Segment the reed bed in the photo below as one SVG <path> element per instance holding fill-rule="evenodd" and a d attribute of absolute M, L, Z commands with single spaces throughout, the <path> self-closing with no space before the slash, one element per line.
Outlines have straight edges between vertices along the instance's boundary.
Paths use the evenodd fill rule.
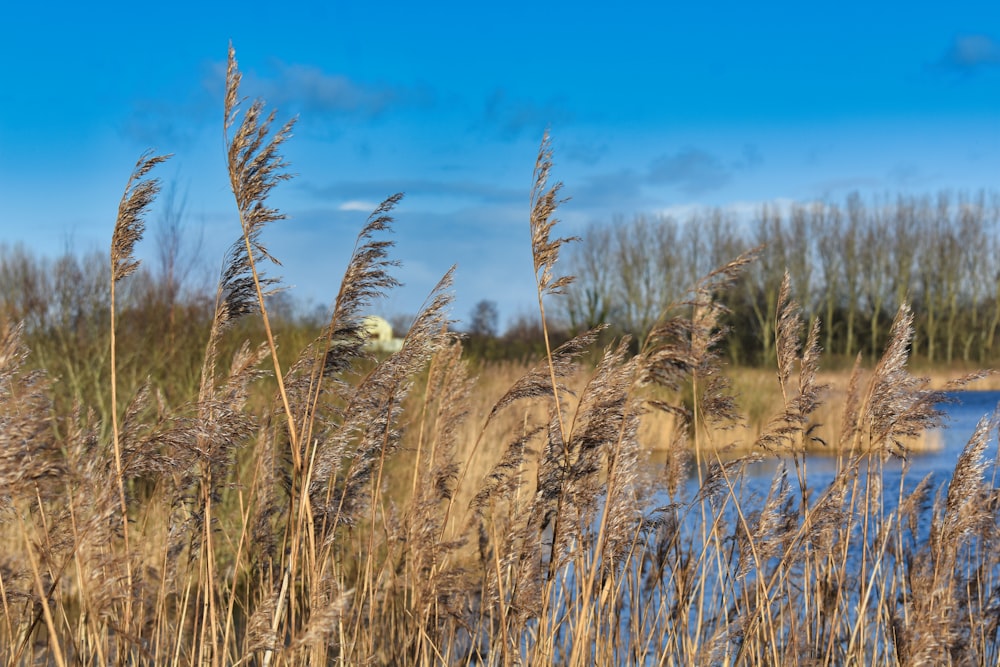
<path fill-rule="evenodd" d="M 25 370 L 26 351 L 18 324 L 5 322 L 0 341 L 0 603 L 0 654 L 5 665 L 273 665 L 328 664 L 525 665 L 841 665 L 996 664 L 1000 657 L 1000 563 L 997 488 L 983 456 L 997 420 L 988 416 L 972 436 L 946 486 L 905 478 L 889 486 L 880 471 L 890 457 L 905 456 L 911 439 L 938 423 L 940 392 L 906 369 L 913 319 L 902 307 L 883 357 L 866 377 L 857 368 L 834 409 L 836 473 L 819 485 L 811 478 L 805 453 L 820 437 L 815 423 L 823 404 L 818 324 L 806 331 L 786 281 L 780 293 L 776 329 L 778 411 L 755 417 L 762 426 L 750 432 L 733 430 L 747 421 L 718 362 L 724 309 L 718 297 L 753 259 L 752 252 L 709 274 L 658 320 L 635 355 L 626 339 L 594 351 L 600 330 L 580 333 L 525 371 L 510 366 L 504 389 L 481 393 L 448 321 L 450 271 L 428 298 L 398 353 L 373 360 L 361 319 L 376 298 L 396 285 L 387 232 L 398 196 L 389 197 L 363 225 L 325 330 L 290 362 L 281 363 L 265 297 L 276 285 L 263 231 L 282 217 L 266 197 L 286 176 L 280 150 L 293 125 L 273 129 L 274 113 L 239 98 L 240 73 L 231 49 L 225 103 L 228 166 L 241 229 L 224 262 L 196 394 L 169 402 L 149 383 L 131 395 L 120 395 L 114 355 L 120 316 L 111 300 L 110 428 L 90 411 L 54 412 L 46 374 Z M 551 152 L 546 139 L 536 160 L 529 223 L 540 317 L 572 280 L 555 272 L 563 238 L 554 235 L 560 186 L 551 184 Z M 151 174 L 163 157 L 142 157 L 126 186 L 111 244 L 110 290 L 128 282 L 144 215 L 159 187 Z M 260 318 L 266 341 L 223 354 L 222 336 L 244 318 Z M 754 487 L 746 468 L 763 457 L 783 461 L 768 488 Z M 250 401 L 252 386 L 269 386 L 270 401 Z M 663 451 L 655 470 L 648 456 L 650 439 Z"/>

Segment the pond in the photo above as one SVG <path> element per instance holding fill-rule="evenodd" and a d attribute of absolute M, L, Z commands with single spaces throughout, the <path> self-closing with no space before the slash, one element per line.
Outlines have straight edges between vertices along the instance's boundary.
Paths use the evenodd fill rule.
<path fill-rule="evenodd" d="M 991 415 L 1000 403 L 1000 391 L 963 391 L 947 393 L 948 402 L 938 405 L 946 414 L 943 426 L 928 433 L 927 442 L 937 445 L 926 451 L 909 453 L 906 461 L 893 457 L 883 463 L 883 482 L 886 489 L 898 484 L 899 476 L 905 471 L 907 486 L 914 485 L 930 473 L 935 488 L 950 478 L 961 453 L 975 431 L 980 420 Z M 822 487 L 833 479 L 839 464 L 836 456 L 812 454 L 805 457 L 810 487 Z M 781 464 L 777 458 L 769 457 L 762 461 L 747 467 L 746 478 L 753 481 L 753 486 L 764 485 L 764 491 Z M 996 463 L 997 455 L 997 433 L 993 432 L 990 437 L 990 444 L 985 454 L 987 463 L 986 476 L 992 475 Z"/>
<path fill-rule="evenodd" d="M 974 432 L 979 421 L 993 413 L 1000 402 L 1000 391 L 964 391 L 947 394 L 952 402 L 940 406 L 947 414 L 946 424 L 932 435 L 940 438 L 941 448 L 937 451 L 911 456 L 910 473 L 922 476 L 928 473 L 950 475 L 961 452 Z M 987 460 L 996 460 L 997 446 L 996 432 L 991 437 L 990 447 L 986 453 Z"/>
<path fill-rule="evenodd" d="M 925 441 L 935 446 L 923 451 L 909 453 L 906 460 L 893 456 L 882 462 L 881 457 L 864 458 L 858 464 L 855 490 L 867 485 L 869 465 L 873 466 L 874 477 L 879 480 L 878 511 L 886 515 L 895 512 L 901 499 L 911 493 L 924 479 L 929 477 L 930 491 L 927 498 L 933 499 L 938 492 L 946 489 L 961 454 L 983 418 L 992 415 L 1000 403 L 1000 391 L 964 391 L 947 394 L 948 401 L 939 405 L 945 415 L 943 426 L 927 434 Z M 764 505 L 774 483 L 784 467 L 789 485 L 788 495 L 797 507 L 802 500 L 799 473 L 792 459 L 766 455 L 758 462 L 734 468 L 730 480 L 731 488 L 721 487 L 724 498 L 717 495 L 711 504 L 719 510 L 725 522 L 737 524 L 737 505 L 742 513 L 750 514 Z M 689 508 L 683 513 L 683 529 L 688 538 L 697 541 L 702 530 L 703 514 L 696 509 L 702 491 L 701 481 L 712 475 L 713 465 L 704 464 L 701 475 L 692 464 L 686 482 L 678 495 L 671 496 L 653 479 L 654 493 L 651 506 L 670 506 L 676 503 Z M 802 461 L 809 506 L 813 505 L 832 487 L 839 470 L 846 464 L 843 458 L 819 453 L 806 455 Z M 994 428 L 984 455 L 984 481 L 991 487 L 1000 486 L 1000 467 L 997 460 L 997 433 Z M 919 521 L 918 539 L 927 539 L 930 526 L 930 514 L 924 514 Z M 648 468 L 654 475 L 662 471 L 662 463 Z M 851 548 L 851 559 L 860 555 Z"/>
<path fill-rule="evenodd" d="M 786 462 L 787 479 L 780 476 L 782 462 L 773 456 L 742 470 L 736 467 L 721 492 L 700 493 L 696 469 L 673 497 L 653 477 L 663 465 L 647 466 L 655 491 L 643 500 L 649 527 L 619 575 L 620 594 L 600 636 L 614 636 L 624 649 L 604 661 L 608 664 L 798 664 L 819 655 L 814 664 L 900 664 L 909 642 L 920 642 L 929 620 L 944 618 L 959 636 L 978 637 L 970 664 L 999 664 L 1000 646 L 993 623 L 1000 607 L 1000 564 L 992 542 L 983 542 L 973 530 L 955 539 L 961 544 L 953 553 L 929 547 L 933 520 L 940 529 L 945 519 L 930 506 L 938 490 L 946 489 L 962 452 L 981 419 L 997 410 L 1000 391 L 952 393 L 943 408 L 947 423 L 931 435 L 941 444 L 937 450 L 910 454 L 908 460 L 867 458 L 834 483 L 840 463 L 834 456 L 809 455 L 805 458 L 807 502 L 801 503 L 802 490 L 792 462 Z M 567 566 L 551 602 L 558 618 L 572 614 L 578 589 L 573 563 Z M 929 475 L 931 486 L 923 512 L 896 511 L 901 497 L 909 499 L 915 487 Z M 972 591 L 971 584 L 980 585 L 978 596 L 948 598 L 949 619 L 924 600 L 944 600 L 942 591 Z M 986 483 L 994 476 L 997 448 L 995 431 L 986 450 Z M 557 633 L 562 646 L 572 646 L 572 630 Z M 941 578 L 956 582 L 952 588 L 926 587 Z M 776 488 L 782 501 L 763 511 Z M 878 478 L 865 472 L 869 459 L 878 467 Z"/>

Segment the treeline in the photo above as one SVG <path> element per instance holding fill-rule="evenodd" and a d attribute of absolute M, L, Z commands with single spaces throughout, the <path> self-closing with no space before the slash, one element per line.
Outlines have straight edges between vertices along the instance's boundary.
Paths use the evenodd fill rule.
<path fill-rule="evenodd" d="M 631 333 L 640 340 L 665 307 L 684 298 L 685 291 L 700 277 L 750 248 L 760 248 L 759 255 L 734 291 L 724 297 L 730 310 L 729 354 L 734 363 L 763 363 L 771 360 L 778 287 L 786 270 L 790 275 L 795 296 L 809 319 L 821 318 L 824 348 L 830 355 L 877 355 L 887 341 L 890 324 L 901 302 L 909 303 L 914 312 L 917 330 L 912 352 L 930 362 L 994 362 L 1000 317 L 1000 193 L 953 194 L 942 192 L 935 196 L 888 196 L 866 199 L 855 193 L 840 202 L 762 206 L 748 221 L 714 208 L 684 218 L 639 216 L 590 226 L 580 242 L 567 249 L 568 272 L 578 277 L 563 300 L 564 316 L 574 331 L 605 321 L 618 333 Z"/>
<path fill-rule="evenodd" d="M 105 253 L 76 254 L 68 252 L 57 258 L 42 257 L 21 246 L 0 246 L 0 331 L 10 326 L 23 326 L 23 339 L 29 353 L 25 361 L 28 368 L 43 369 L 52 381 L 54 414 L 67 415 L 77 411 L 92 412 L 97 423 L 110 424 L 109 368 L 110 340 L 110 266 Z M 215 293 L 192 279 L 189 267 L 181 267 L 175 251 L 143 266 L 124 283 L 117 297 L 118 381 L 125 395 L 133 395 L 141 386 L 148 385 L 165 404 L 177 405 L 196 395 L 215 302 Z M 291 349 L 314 336 L 321 326 L 315 316 L 299 314 L 283 291 L 268 299 L 269 310 L 283 340 Z M 229 359 L 246 338 L 256 343 L 265 337 L 255 318 L 246 318 L 221 341 L 221 359 Z"/>

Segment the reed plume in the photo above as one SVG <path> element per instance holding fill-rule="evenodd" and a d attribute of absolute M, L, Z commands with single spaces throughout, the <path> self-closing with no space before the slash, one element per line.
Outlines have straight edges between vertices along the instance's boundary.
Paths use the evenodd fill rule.
<path fill-rule="evenodd" d="M 982 420 L 944 484 L 938 474 L 912 480 L 912 438 L 941 422 L 943 393 L 909 370 L 914 316 L 904 304 L 896 316 L 884 353 L 869 374 L 856 361 L 839 424 L 818 424 L 825 388 L 820 381 L 820 323 L 807 326 L 787 274 L 769 305 L 778 398 L 760 434 L 742 442 L 740 398 L 727 378 L 721 347 L 733 324 L 726 296 L 758 252 L 752 251 L 708 274 L 661 312 L 649 331 L 610 341 L 602 324 L 555 346 L 546 310 L 572 283 L 556 269 L 567 239 L 555 236 L 562 185 L 552 183 L 552 147 L 546 133 L 536 158 L 527 216 L 546 356 L 511 372 L 471 364 L 451 320 L 453 270 L 435 286 L 396 353 L 372 349 L 364 318 L 397 283 L 390 235 L 401 195 L 390 195 L 362 224 L 327 321 L 306 331 L 268 313 L 267 296 L 279 287 L 264 230 L 284 217 L 267 198 L 288 175 L 281 151 L 295 121 L 274 129 L 275 113 L 240 98 L 241 76 L 230 46 L 224 104 L 227 163 L 241 235 L 224 256 L 214 301 L 207 295 L 186 389 L 167 387 L 141 363 L 159 354 L 155 345 L 126 362 L 137 388 L 119 402 L 120 360 L 131 321 L 123 287 L 146 280 L 134 253 L 159 184 L 149 175 L 166 158 L 143 155 L 129 179 L 112 235 L 110 274 L 102 260 L 100 308 L 112 338 L 102 369 L 112 396 L 110 415 L 53 401 L 54 387 L 77 378 L 37 371 L 25 340 L 37 340 L 42 325 L 0 319 L 0 658 L 7 665 L 131 664 L 280 665 L 333 664 L 811 664 L 996 664 L 1000 657 L 1000 491 L 987 459 L 998 417 Z M 669 432 L 648 443 L 640 426 L 655 411 L 667 413 Z M 655 470 L 646 447 L 665 441 L 662 474 Z M 836 455 L 820 467 L 806 452 L 818 444 Z M 70 284 L 85 274 L 67 269 L 52 280 Z M 975 372 L 944 387 L 950 392 L 983 375 Z M 758 472 L 761 461 L 775 463 L 769 485 Z M 68 290 L 56 306 L 70 327 Z"/>
<path fill-rule="evenodd" d="M 272 283 L 263 272 L 263 262 L 280 265 L 263 244 L 261 237 L 264 226 L 286 218 L 283 214 L 267 204 L 267 198 L 273 188 L 292 177 L 283 170 L 288 166 L 279 151 L 291 134 L 295 120 L 290 120 L 274 133 L 271 128 L 277 113 L 273 110 L 265 116 L 264 102 L 259 99 L 243 109 L 239 89 L 242 78 L 237 66 L 234 49 L 230 43 L 228 58 L 224 104 L 224 135 L 227 151 L 227 164 L 231 187 L 239 214 L 242 231 L 243 246 L 234 252 L 229 266 L 237 271 L 226 270 L 237 293 L 225 293 L 223 301 L 239 312 L 245 311 L 246 295 L 250 285 L 246 277 L 251 277 L 275 370 L 275 376 L 285 413 L 296 473 L 301 473 L 302 465 L 296 426 L 284 385 L 284 379 L 277 353 L 277 347 L 264 301 Z M 243 118 L 230 136 L 241 111 Z"/>

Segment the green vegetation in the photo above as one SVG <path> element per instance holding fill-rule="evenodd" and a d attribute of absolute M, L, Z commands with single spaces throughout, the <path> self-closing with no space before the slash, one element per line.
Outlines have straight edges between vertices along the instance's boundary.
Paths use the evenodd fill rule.
<path fill-rule="evenodd" d="M 226 94 L 227 160 L 242 231 L 227 254 L 214 299 L 180 299 L 175 284 L 138 272 L 132 253 L 158 185 L 149 175 L 161 158 L 142 157 L 128 182 L 107 257 L 40 267 L 19 250 L 8 251 L 4 280 L 19 280 L 24 289 L 8 294 L 0 348 L 0 660 L 9 665 L 565 664 L 986 664 L 1000 660 L 999 489 L 982 478 L 990 420 L 973 435 L 946 491 L 936 495 L 930 479 L 889 487 L 881 473 L 884 462 L 937 420 L 939 394 L 906 370 L 914 318 L 902 305 L 888 330 L 886 349 L 866 382 L 857 368 L 840 410 L 836 472 L 819 486 L 810 477 L 804 453 L 824 389 L 817 378 L 821 329 L 803 316 L 787 279 L 775 287 L 771 330 L 780 401 L 743 457 L 726 453 L 726 427 L 742 420 L 720 367 L 725 351 L 726 296 L 755 265 L 753 253 L 723 262 L 662 310 L 634 344 L 627 336 L 595 351 L 600 326 L 557 344 L 547 314 L 573 282 L 554 270 L 565 239 L 553 236 L 559 185 L 550 186 L 551 154 L 544 140 L 536 163 L 530 222 L 543 355 L 527 372 L 507 364 L 488 368 L 505 387 L 488 397 L 468 372 L 460 339 L 447 328 L 449 272 L 412 322 L 401 350 L 378 360 L 366 353 L 363 319 L 374 299 L 395 285 L 386 232 L 398 195 L 385 200 L 363 226 L 329 320 L 315 329 L 278 318 L 268 303 L 270 255 L 263 243 L 263 231 L 282 216 L 267 204 L 267 194 L 285 178 L 280 150 L 292 125 L 275 130 L 261 103 L 240 106 L 238 69 L 231 51 Z M 666 415 L 671 427 L 662 472 L 644 475 L 643 422 Z M 744 475 L 751 461 L 776 454 L 786 459 L 766 493 L 756 493 Z"/>

